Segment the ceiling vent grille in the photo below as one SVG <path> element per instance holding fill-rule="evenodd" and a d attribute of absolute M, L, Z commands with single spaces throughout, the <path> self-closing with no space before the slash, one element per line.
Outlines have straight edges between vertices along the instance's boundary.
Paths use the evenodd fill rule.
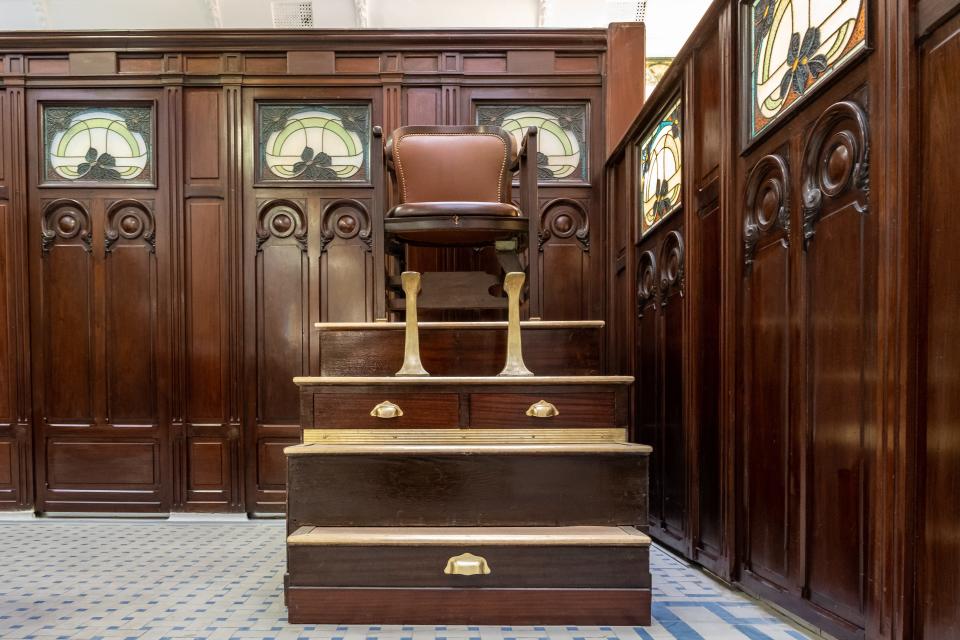
<path fill-rule="evenodd" d="M 607 4 L 608 8 L 608 15 L 611 22 L 644 22 L 646 13 L 647 0 L 608 0 Z"/>
<path fill-rule="evenodd" d="M 279 0 L 271 2 L 272 20 L 274 28 L 304 29 L 314 27 L 313 6 L 312 0 L 304 2 L 300 1 Z"/>

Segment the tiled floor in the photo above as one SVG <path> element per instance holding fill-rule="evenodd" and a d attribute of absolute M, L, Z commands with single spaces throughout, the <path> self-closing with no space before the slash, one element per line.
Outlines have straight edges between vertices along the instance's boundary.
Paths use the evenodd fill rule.
<path fill-rule="evenodd" d="M 283 523 L 278 521 L 215 523 L 187 523 L 131 521 L 39 520 L 0 524 L 0 639 L 23 638 L 245 638 L 365 640 L 494 640 L 664 639 L 699 640 L 750 639 L 801 640 L 809 636 L 784 623 L 759 606 L 688 567 L 657 548 L 652 552 L 654 625 L 647 627 L 392 627 L 289 625 L 282 601 L 282 577 L 284 570 Z"/>

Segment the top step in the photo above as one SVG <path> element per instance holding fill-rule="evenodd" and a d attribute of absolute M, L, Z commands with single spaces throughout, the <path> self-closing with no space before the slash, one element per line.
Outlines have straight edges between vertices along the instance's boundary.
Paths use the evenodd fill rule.
<path fill-rule="evenodd" d="M 420 322 L 419 327 L 420 349 L 423 365 L 433 376 L 496 376 L 505 365 L 507 322 Z M 319 332 L 321 359 L 321 376 L 392 376 L 403 362 L 404 344 L 404 324 L 399 322 L 378 322 L 374 323 L 318 323 L 314 325 Z M 569 375 L 598 375 L 602 369 L 603 321 L 523 321 L 521 327 L 524 360 L 529 369 L 542 376 Z"/>

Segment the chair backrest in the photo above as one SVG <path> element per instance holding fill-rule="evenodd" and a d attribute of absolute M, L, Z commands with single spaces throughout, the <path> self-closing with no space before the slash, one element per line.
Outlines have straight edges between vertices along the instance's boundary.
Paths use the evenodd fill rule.
<path fill-rule="evenodd" d="M 397 194 L 400 203 L 415 202 L 467 201 L 474 202 L 511 202 L 512 169 L 517 157 L 517 146 L 513 137 L 501 128 L 486 126 L 406 126 L 395 130 L 388 139 L 386 151 L 388 167 L 396 178 Z"/>

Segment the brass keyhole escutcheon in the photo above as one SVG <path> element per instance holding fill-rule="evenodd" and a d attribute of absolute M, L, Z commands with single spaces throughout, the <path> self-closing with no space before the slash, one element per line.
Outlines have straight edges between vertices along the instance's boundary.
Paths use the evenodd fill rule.
<path fill-rule="evenodd" d="M 475 575 L 487 575 L 492 572 L 485 558 L 467 552 L 460 555 L 449 558 L 444 569 L 444 574 L 451 575 L 462 575 L 466 576 Z"/>
<path fill-rule="evenodd" d="M 370 413 L 371 416 L 383 419 L 390 419 L 403 416 L 403 412 L 399 406 L 387 400 L 385 400 L 374 407 Z"/>
<path fill-rule="evenodd" d="M 531 405 L 527 410 L 526 415 L 530 417 L 543 418 L 549 418 L 559 415 L 559 412 L 555 405 L 545 400 L 541 399 L 541 400 Z"/>

